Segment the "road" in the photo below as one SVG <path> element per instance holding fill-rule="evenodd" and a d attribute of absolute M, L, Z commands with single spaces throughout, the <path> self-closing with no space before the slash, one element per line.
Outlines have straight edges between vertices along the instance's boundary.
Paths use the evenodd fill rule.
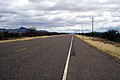
<path fill-rule="evenodd" d="M 21 41 L 8 43 L 4 43 L 0 44 L 0 80 L 116 80 L 120 80 L 120 64 L 116 63 L 113 59 L 108 56 L 109 55 L 104 54 L 95 48 L 92 47 L 88 45 L 78 38 L 74 36 L 73 39 L 73 43 L 72 40 L 72 35 L 64 35 L 66 36 L 48 37 L 50 38 L 35 39 L 27 41 Z M 65 79 L 63 79 L 64 74 L 66 65 L 67 63 L 67 59 L 68 61 L 68 66 L 66 70 L 67 71 Z M 70 55 L 68 60 L 68 55 L 70 51 Z M 70 50 L 71 41 L 72 43 L 71 49 Z"/>

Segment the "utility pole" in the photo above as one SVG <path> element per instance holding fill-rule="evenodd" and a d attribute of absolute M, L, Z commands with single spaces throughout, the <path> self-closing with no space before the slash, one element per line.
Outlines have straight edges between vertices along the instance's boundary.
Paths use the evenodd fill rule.
<path fill-rule="evenodd" d="M 82 27 L 82 36 L 83 34 L 83 25 Z"/>
<path fill-rule="evenodd" d="M 94 31 L 94 18 L 92 16 L 92 34 Z"/>
<path fill-rule="evenodd" d="M 83 37 L 83 25 L 82 27 L 82 39 Z"/>

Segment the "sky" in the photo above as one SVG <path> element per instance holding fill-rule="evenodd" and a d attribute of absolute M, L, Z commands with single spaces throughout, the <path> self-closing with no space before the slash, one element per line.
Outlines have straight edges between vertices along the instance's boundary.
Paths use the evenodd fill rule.
<path fill-rule="evenodd" d="M 40 30 L 45 30 L 59 32 L 81 32 L 83 26 L 83 30 L 88 32 L 91 31 L 91 21 L 93 16 L 94 18 L 94 31 L 104 31 L 110 29 L 116 29 L 120 30 L 120 0 L 0 0 L 0 28 L 18 28 L 22 26 L 25 27 L 29 28 L 31 27 L 35 27 Z"/>

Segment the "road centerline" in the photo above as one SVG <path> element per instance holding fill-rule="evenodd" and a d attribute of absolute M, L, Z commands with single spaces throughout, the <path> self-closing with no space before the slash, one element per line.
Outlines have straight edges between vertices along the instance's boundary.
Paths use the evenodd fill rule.
<path fill-rule="evenodd" d="M 70 58 L 70 54 L 72 49 L 73 41 L 73 36 L 72 36 L 70 45 L 68 55 L 67 57 L 66 64 L 65 66 L 63 75 L 62 80 L 66 80 L 68 68 Z"/>

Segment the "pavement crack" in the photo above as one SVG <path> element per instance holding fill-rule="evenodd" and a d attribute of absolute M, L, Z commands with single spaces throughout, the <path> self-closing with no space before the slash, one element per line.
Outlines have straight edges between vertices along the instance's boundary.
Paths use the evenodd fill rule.
<path fill-rule="evenodd" d="M 14 52 L 19 52 L 25 50 L 27 48 L 22 48 L 17 50 Z"/>
<path fill-rule="evenodd" d="M 73 43 L 71 51 L 71 56 L 76 56 L 74 45 L 74 41 L 73 39 Z"/>

